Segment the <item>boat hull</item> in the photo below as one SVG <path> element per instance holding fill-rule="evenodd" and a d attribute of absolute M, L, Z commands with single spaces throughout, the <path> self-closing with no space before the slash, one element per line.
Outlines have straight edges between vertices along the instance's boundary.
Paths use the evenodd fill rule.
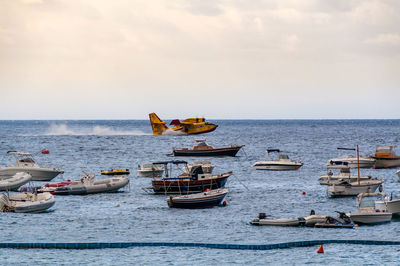
<path fill-rule="evenodd" d="M 385 211 L 392 213 L 393 216 L 400 216 L 400 199 L 396 199 L 398 200 L 384 201 L 376 201 L 375 204 L 378 210 Z"/>
<path fill-rule="evenodd" d="M 351 213 L 347 214 L 353 221 L 354 223 L 359 224 L 378 224 L 383 223 L 390 222 L 392 217 L 392 213 L 386 212 L 374 212 L 376 213 L 370 212 L 372 213 L 354 212 L 356 213 Z"/>
<path fill-rule="evenodd" d="M 300 218 L 287 218 L 267 219 L 255 219 L 251 222 L 249 222 L 253 225 L 274 226 L 296 226 L 305 225 L 305 219 L 302 217 L 298 217 Z"/>
<path fill-rule="evenodd" d="M 155 194 L 178 194 L 197 193 L 202 192 L 207 189 L 214 189 L 223 188 L 225 185 L 229 176 L 232 174 L 227 172 L 226 174 L 216 175 L 212 178 L 203 179 L 197 180 L 199 179 L 176 179 L 170 180 L 166 179 L 158 180 L 152 180 L 152 188 Z"/>
<path fill-rule="evenodd" d="M 331 161 L 332 162 L 343 162 L 347 163 L 348 167 L 353 168 L 358 168 L 358 165 L 357 158 L 336 158 L 334 159 L 328 160 L 327 165 L 332 165 Z M 359 163 L 359 167 L 362 168 L 372 168 L 374 165 L 376 161 L 375 159 L 369 157 L 365 157 L 361 158 L 360 156 Z"/>
<path fill-rule="evenodd" d="M 3 167 L 5 168 L 0 168 L 0 177 L 16 175 L 15 174 L 19 172 L 24 172 L 29 173 L 32 177 L 31 181 L 49 181 L 53 179 L 58 175 L 64 173 L 64 171 L 60 170 L 47 168 L 23 167 Z"/>
<path fill-rule="evenodd" d="M 375 169 L 384 168 L 389 168 L 396 167 L 400 166 L 400 157 L 396 158 L 386 158 L 372 157 L 377 160 L 376 161 L 374 167 Z"/>
<path fill-rule="evenodd" d="M 256 163 L 252 166 L 257 170 L 267 170 L 278 171 L 293 170 L 297 170 L 303 165 L 302 163 L 292 164 L 270 164 Z"/>
<path fill-rule="evenodd" d="M 206 156 L 210 157 L 217 156 L 230 156 L 234 157 L 243 146 L 234 146 L 230 147 L 224 148 L 209 150 L 195 150 L 183 149 L 179 150 L 175 149 L 173 151 L 173 155 L 176 156 L 202 156 L 206 157 Z"/>
<path fill-rule="evenodd" d="M 168 204 L 170 208 L 185 208 L 189 209 L 202 208 L 208 208 L 220 205 L 223 200 L 228 192 L 228 189 L 220 189 L 216 191 L 205 192 L 187 195 L 179 196 L 172 196 L 166 199 Z"/>
<path fill-rule="evenodd" d="M 365 181 L 367 182 L 362 182 L 361 185 L 355 184 L 353 183 L 350 185 L 333 184 L 328 186 L 328 193 L 331 197 L 350 196 L 356 196 L 361 193 L 365 193 L 370 192 L 370 193 L 375 192 L 378 187 L 383 183 L 383 180 L 379 182 L 373 182 Z"/>
<path fill-rule="evenodd" d="M 11 196 L 9 201 L 11 205 L 12 211 L 18 213 L 38 213 L 43 212 L 52 207 L 55 203 L 54 196 L 49 193 L 34 194 L 32 193 L 19 193 Z"/>

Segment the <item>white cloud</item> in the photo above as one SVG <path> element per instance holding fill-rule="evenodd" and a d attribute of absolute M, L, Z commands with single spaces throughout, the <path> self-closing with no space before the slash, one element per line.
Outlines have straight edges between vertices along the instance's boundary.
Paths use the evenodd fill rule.
<path fill-rule="evenodd" d="M 370 38 L 364 41 L 367 43 L 372 44 L 382 45 L 385 46 L 400 46 L 400 34 L 379 34 L 379 35 L 373 38 Z"/>

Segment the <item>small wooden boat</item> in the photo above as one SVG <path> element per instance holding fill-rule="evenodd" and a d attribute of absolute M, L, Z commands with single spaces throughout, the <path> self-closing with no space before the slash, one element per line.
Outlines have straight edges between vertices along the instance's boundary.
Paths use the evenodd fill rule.
<path fill-rule="evenodd" d="M 24 172 L 19 172 L 8 178 L 6 178 L 0 179 L 0 191 L 3 191 L 16 190 L 23 185 L 29 182 L 32 178 L 33 177 L 29 174 Z"/>
<path fill-rule="evenodd" d="M 116 177 L 94 181 L 95 175 L 93 174 L 86 174 L 85 172 L 85 176 L 81 178 L 81 180 L 73 182 L 63 182 L 55 184 L 47 184 L 40 189 L 39 192 L 50 192 L 56 195 L 82 195 L 98 193 L 102 193 L 115 192 L 129 183 L 129 177 Z"/>
<path fill-rule="evenodd" d="M 380 210 L 376 208 L 375 203 L 375 199 L 373 198 L 379 197 L 383 198 L 387 196 L 385 193 L 362 193 L 357 196 L 357 205 L 358 211 L 346 214 L 356 223 L 359 224 L 377 224 L 381 223 L 390 222 L 393 214 L 385 210 Z"/>
<path fill-rule="evenodd" d="M 356 196 L 361 193 L 370 193 L 375 192 L 378 187 L 380 187 L 384 180 L 373 178 L 374 179 L 366 180 L 367 181 L 354 182 L 342 181 L 338 183 L 328 185 L 328 192 L 329 196 L 333 197 L 346 196 Z M 380 189 L 381 192 L 381 187 Z"/>
<path fill-rule="evenodd" d="M 0 195 L 0 212 L 6 212 L 27 213 L 35 213 L 44 212 L 55 204 L 55 200 L 53 196 L 49 193 L 38 193 L 25 192 L 21 193 L 16 193 L 6 197 L 5 193 Z"/>
<path fill-rule="evenodd" d="M 393 149 L 397 147 L 396 145 L 377 145 L 376 148 L 373 158 L 376 160 L 374 168 L 378 169 L 379 168 L 385 168 L 396 167 L 400 166 L 400 156 L 396 155 L 395 151 Z"/>
<path fill-rule="evenodd" d="M 206 189 L 204 192 L 185 195 L 172 196 L 165 198 L 170 208 L 186 208 L 190 209 L 199 208 L 207 208 L 216 206 L 220 205 L 224 198 L 228 192 L 228 189 L 216 189 L 210 190 Z"/>
<path fill-rule="evenodd" d="M 193 149 L 190 149 L 186 148 L 180 149 L 173 148 L 173 155 L 176 156 L 233 156 L 233 158 L 244 145 L 233 145 L 229 147 L 219 148 L 215 148 L 211 146 L 207 145 L 204 139 L 198 139 L 194 141 L 198 143 Z"/>
<path fill-rule="evenodd" d="M 129 169 L 124 169 L 126 170 L 120 169 L 113 169 L 106 171 L 102 169 L 101 171 L 101 175 L 129 175 L 130 173 Z"/>

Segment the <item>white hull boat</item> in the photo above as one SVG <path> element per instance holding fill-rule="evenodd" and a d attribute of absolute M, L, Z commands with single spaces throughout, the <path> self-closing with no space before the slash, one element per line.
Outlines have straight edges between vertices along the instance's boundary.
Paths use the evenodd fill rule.
<path fill-rule="evenodd" d="M 270 170 L 279 171 L 292 170 L 296 170 L 300 168 L 303 164 L 302 162 L 296 162 L 291 160 L 288 155 L 284 154 L 281 154 L 279 149 L 268 149 L 266 153 L 266 161 L 259 161 L 255 163 L 254 163 L 252 167 L 258 170 Z M 272 160 L 268 160 L 270 152 L 277 152 L 280 154 L 279 155 L 278 159 Z"/>
<path fill-rule="evenodd" d="M 266 218 L 265 214 L 261 213 L 260 213 L 258 219 L 254 219 L 251 223 L 253 225 L 257 225 L 278 226 L 306 226 L 313 227 L 316 225 L 314 224 L 325 222 L 326 218 L 326 216 L 322 215 L 317 215 L 313 214 L 305 217 L 291 218 Z"/>
<path fill-rule="evenodd" d="M 0 210 L 3 212 L 30 213 L 38 213 L 43 212 L 52 207 L 55 203 L 54 196 L 49 193 L 38 193 L 25 192 L 21 193 L 12 194 L 9 198 L 4 194 L 0 195 Z"/>
<path fill-rule="evenodd" d="M 8 178 L 6 178 L 0 179 L 0 191 L 4 191 L 15 190 L 22 186 L 30 181 L 32 177 L 31 176 L 30 174 L 23 172 L 19 172 Z"/>
<path fill-rule="evenodd" d="M 350 183 L 358 181 L 359 178 L 361 182 L 362 181 L 366 181 L 371 180 L 372 176 L 352 176 L 351 173 L 350 168 L 347 162 L 335 161 L 330 161 L 327 166 L 328 173 L 325 175 L 321 176 L 318 180 L 321 185 L 327 185 L 338 184 L 344 181 L 346 181 Z M 334 174 L 332 170 L 340 170 L 338 174 Z"/>
<path fill-rule="evenodd" d="M 203 170 L 203 172 L 209 174 L 213 172 L 214 166 L 211 162 L 207 161 L 197 161 L 192 163 L 191 163 L 186 166 L 182 167 L 182 171 L 186 174 L 189 174 L 192 170 L 194 167 L 201 166 Z"/>
<path fill-rule="evenodd" d="M 355 157 L 350 155 L 340 158 L 336 158 L 329 160 L 328 159 L 327 165 L 331 165 L 334 162 L 345 162 L 351 168 L 357 168 L 358 166 L 357 157 Z M 361 156 L 359 158 L 359 167 L 362 168 L 372 168 L 374 165 L 376 161 L 374 158 Z"/>
<path fill-rule="evenodd" d="M 378 187 L 384 182 L 384 180 L 376 179 L 370 179 L 372 180 L 364 181 L 360 181 L 360 183 L 356 182 L 348 182 L 344 181 L 338 184 L 334 184 L 328 185 L 328 194 L 333 197 L 342 196 L 355 196 L 361 193 L 370 193 L 375 192 Z"/>
<path fill-rule="evenodd" d="M 380 210 L 389 212 L 393 214 L 393 216 L 400 216 L 400 199 L 392 200 L 386 198 L 385 197 L 383 201 L 377 201 L 375 202 L 376 206 L 376 208 Z"/>
<path fill-rule="evenodd" d="M 24 152 L 9 151 L 7 154 L 12 154 L 16 160 L 15 165 L 10 165 L 6 167 L 0 167 L 0 177 L 5 177 L 14 175 L 19 172 L 24 172 L 29 173 L 32 177 L 31 181 L 50 181 L 58 175 L 64 173 L 64 171 L 58 169 L 52 168 L 43 168 L 38 165 L 34 160 L 32 154 Z"/>
<path fill-rule="evenodd" d="M 223 188 L 217 189 L 210 190 L 203 192 L 191 194 L 175 196 L 169 196 L 166 200 L 170 208 L 186 208 L 190 209 L 199 208 L 207 208 L 216 206 L 220 205 L 223 200 L 228 193 L 228 189 Z"/>
<path fill-rule="evenodd" d="M 154 178 L 159 177 L 163 175 L 164 169 L 162 165 L 150 164 L 145 164 L 138 167 L 137 174 L 139 177 L 149 177 Z"/>
<path fill-rule="evenodd" d="M 385 210 L 377 209 L 376 206 L 376 202 L 375 198 L 378 197 L 384 198 L 388 196 L 384 193 L 360 193 L 357 197 L 357 205 L 358 211 L 346 214 L 352 219 L 354 223 L 359 224 L 377 224 L 381 223 L 390 222 L 392 217 L 392 213 Z"/>

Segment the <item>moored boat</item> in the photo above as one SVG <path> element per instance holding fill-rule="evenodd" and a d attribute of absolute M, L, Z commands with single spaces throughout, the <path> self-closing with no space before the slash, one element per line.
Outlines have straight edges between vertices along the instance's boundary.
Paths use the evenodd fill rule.
<path fill-rule="evenodd" d="M 102 168 L 101 173 L 101 175 L 129 175 L 130 173 L 129 169 L 119 169 L 103 170 Z"/>
<path fill-rule="evenodd" d="M 203 172 L 206 173 L 212 173 L 214 166 L 211 162 L 207 161 L 197 161 L 187 164 L 187 166 L 182 167 L 182 171 L 186 174 L 190 173 L 191 172 L 193 168 L 198 166 L 202 167 Z"/>
<path fill-rule="evenodd" d="M 253 167 L 258 170 L 296 170 L 300 168 L 303 164 L 304 163 L 300 162 L 292 161 L 287 154 L 285 154 L 281 153 L 279 149 L 267 149 L 266 154 L 266 161 L 259 161 L 253 164 Z M 279 153 L 278 154 L 278 158 L 274 160 L 269 160 L 269 154 L 275 152 Z"/>
<path fill-rule="evenodd" d="M 6 212 L 27 213 L 36 213 L 43 212 L 50 208 L 55 204 L 55 200 L 53 196 L 49 193 L 40 193 L 25 192 L 21 193 L 15 193 L 9 196 L 2 194 L 0 196 L 0 212 Z"/>
<path fill-rule="evenodd" d="M 393 214 L 385 210 L 381 210 L 377 209 L 375 205 L 375 201 L 376 197 L 384 197 L 388 196 L 384 193 L 360 193 L 357 197 L 357 205 L 358 211 L 346 214 L 353 220 L 354 223 L 361 224 L 377 224 L 381 223 L 390 222 Z"/>
<path fill-rule="evenodd" d="M 348 196 L 355 196 L 361 193 L 370 193 L 375 192 L 378 187 L 385 181 L 383 180 L 374 178 L 369 180 L 357 182 L 349 182 L 344 180 L 338 183 L 330 184 L 328 186 L 328 192 L 329 196 L 333 197 Z"/>
<path fill-rule="evenodd" d="M 58 175 L 64 173 L 64 171 L 54 168 L 44 168 L 39 166 L 35 161 L 32 154 L 26 152 L 8 151 L 7 154 L 13 155 L 15 159 L 15 165 L 10 165 L 6 167 L 0 167 L 0 177 L 6 177 L 11 176 L 19 172 L 25 172 L 29 173 L 32 177 L 31 181 L 50 181 Z"/>
<path fill-rule="evenodd" d="M 47 184 L 38 191 L 43 192 L 50 192 L 56 195 L 82 195 L 98 193 L 102 193 L 115 192 L 129 184 L 129 177 L 120 176 L 101 180 L 94 180 L 96 175 L 92 174 L 85 174 L 81 179 L 81 180 L 73 182 L 63 182 L 55 184 Z"/>
<path fill-rule="evenodd" d="M 320 228 L 350 228 L 348 229 L 354 228 L 354 223 L 350 217 L 344 213 L 343 212 L 339 212 L 338 211 L 339 215 L 338 217 L 326 216 L 325 220 L 323 222 L 319 222 L 315 224 L 315 227 Z"/>
<path fill-rule="evenodd" d="M 31 180 L 32 176 L 30 174 L 23 172 L 19 172 L 8 178 L 4 178 L 0 179 L 0 191 L 3 191 L 16 190 L 23 185 L 27 183 Z"/>
<path fill-rule="evenodd" d="M 400 216 L 400 199 L 397 199 L 393 200 L 391 195 L 390 197 L 386 196 L 387 197 L 382 197 L 382 200 L 376 201 L 375 200 L 375 205 L 376 209 L 383 211 L 386 211 L 392 213 L 393 216 Z"/>
<path fill-rule="evenodd" d="M 204 139 L 196 139 L 195 142 L 199 143 L 192 149 L 185 148 L 179 149 L 173 148 L 173 155 L 176 156 L 229 156 L 235 157 L 238 152 L 244 145 L 231 145 L 230 147 L 216 148 L 213 147 L 209 145 L 207 145 Z"/>
<path fill-rule="evenodd" d="M 228 193 L 228 189 L 223 188 L 221 189 L 214 189 L 210 190 L 206 189 L 206 191 L 198 193 L 184 195 L 172 196 L 166 198 L 167 204 L 168 202 L 169 207 L 174 208 L 186 208 L 190 209 L 199 208 L 207 208 L 216 206 L 220 205 L 223 200 Z"/>
<path fill-rule="evenodd" d="M 330 161 L 328 165 L 327 166 L 327 172 L 329 172 L 325 175 L 320 176 L 318 180 L 321 185 L 324 185 L 337 184 L 343 181 L 351 182 L 355 182 L 358 181 L 358 176 L 355 176 L 351 175 L 351 170 L 347 162 L 335 161 Z M 360 176 L 360 181 L 366 181 L 371 179 L 373 177 L 369 176 Z M 339 170 L 338 174 L 334 173 L 334 172 Z"/>
<path fill-rule="evenodd" d="M 183 164 L 185 165 L 188 163 L 185 161 L 165 161 L 161 162 L 155 162 L 158 164 L 165 164 L 165 177 L 160 179 L 156 179 L 152 180 L 152 191 L 157 194 L 181 194 L 198 193 L 202 192 L 206 189 L 214 189 L 223 188 L 232 172 L 228 172 L 221 174 L 205 174 L 202 168 L 198 166 L 192 168 L 192 171 L 188 174 L 184 173 L 176 177 L 169 177 L 170 175 L 167 165 L 170 164 L 179 165 Z"/>
<path fill-rule="evenodd" d="M 141 177 L 158 177 L 162 175 L 164 171 L 164 169 L 162 165 L 154 164 L 142 164 L 144 165 L 139 165 L 137 172 L 137 175 Z"/>
<path fill-rule="evenodd" d="M 373 158 L 377 161 L 375 162 L 374 168 L 378 169 L 379 168 L 387 168 L 396 167 L 400 166 L 400 156 L 396 155 L 395 151 L 393 149 L 397 147 L 396 145 L 377 145 L 375 151 Z"/>

